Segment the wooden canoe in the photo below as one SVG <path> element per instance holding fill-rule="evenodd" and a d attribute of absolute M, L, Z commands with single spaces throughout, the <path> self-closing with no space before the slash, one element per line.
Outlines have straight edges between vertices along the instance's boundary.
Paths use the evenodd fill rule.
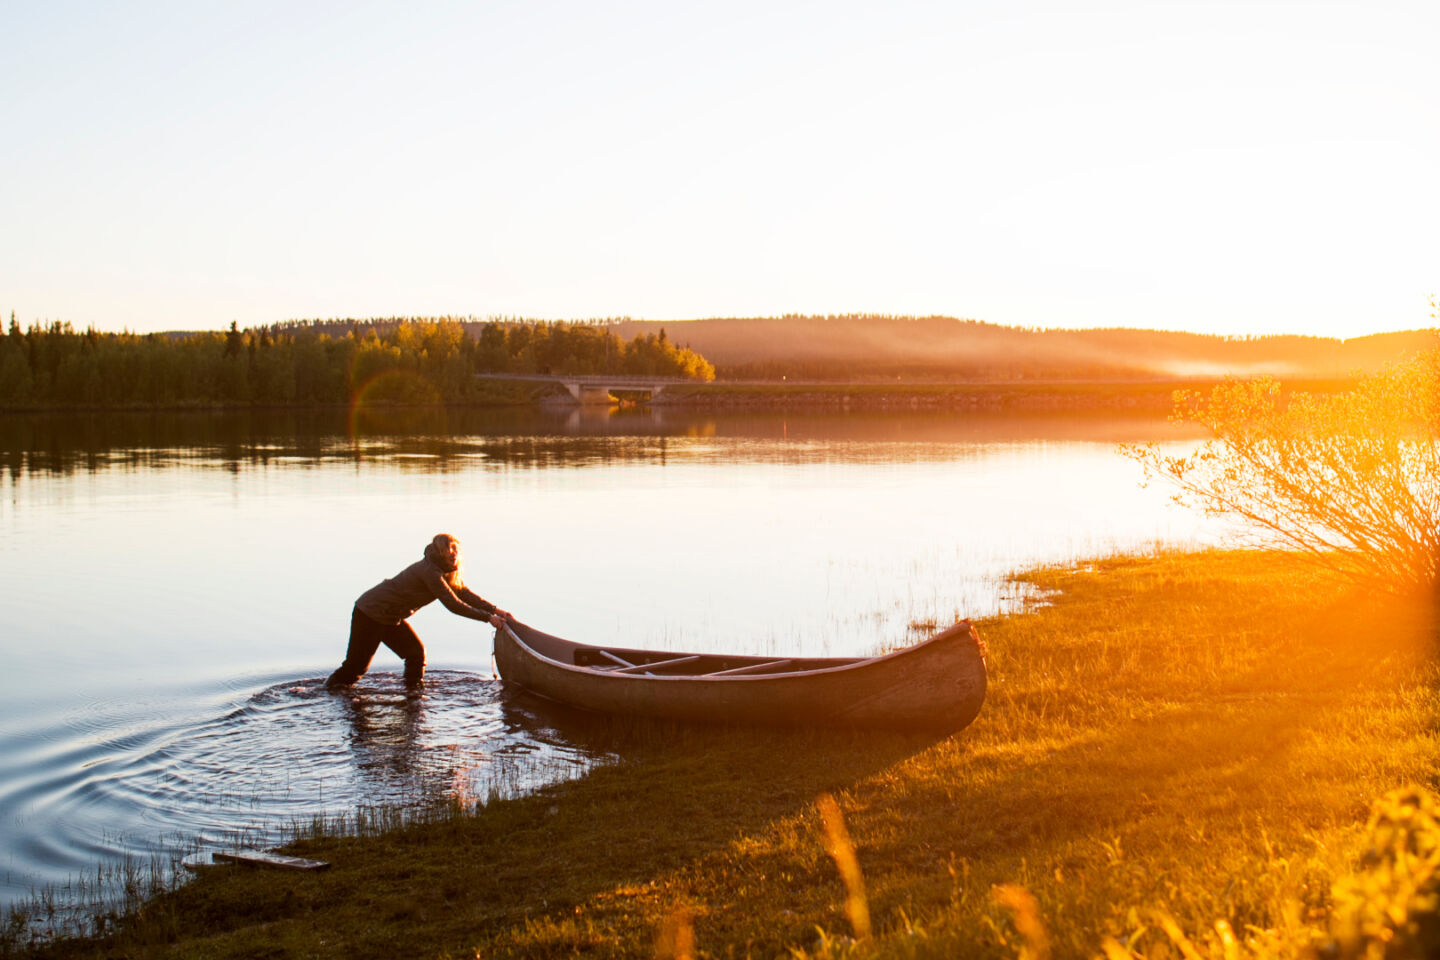
<path fill-rule="evenodd" d="M 954 732 L 970 724 L 980 709 L 987 688 L 984 644 L 969 621 L 962 621 L 922 643 L 874 658 L 787 658 L 676 653 L 587 645 L 561 639 L 515 621 L 496 628 L 495 655 L 501 678 L 546 698 L 592 711 L 664 719 L 783 725 L 850 726 Z"/>

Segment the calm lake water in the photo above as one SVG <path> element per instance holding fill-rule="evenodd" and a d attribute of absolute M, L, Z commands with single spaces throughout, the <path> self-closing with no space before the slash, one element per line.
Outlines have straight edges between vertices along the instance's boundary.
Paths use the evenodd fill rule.
<path fill-rule="evenodd" d="M 1141 488 L 1139 468 L 1116 452 L 1118 441 L 1152 440 L 1194 446 L 1165 421 L 949 414 L 695 414 L 658 409 L 635 412 L 433 412 L 352 423 L 342 414 L 0 417 L 0 881 L 0 904 L 118 862 L 236 841 L 266 842 L 292 822 L 372 804 L 416 803 L 461 791 L 483 797 L 583 773 L 595 760 L 492 678 L 490 630 L 430 605 L 412 620 L 428 648 L 432 676 L 423 700 L 406 700 L 398 684 L 399 661 L 382 647 L 371 674 L 350 694 L 330 695 L 319 684 L 343 655 L 350 609 L 357 594 L 416 559 L 434 532 L 454 532 L 465 546 L 465 580 L 474 590 L 544 630 L 587 642 L 770 654 L 865 654 L 911 642 L 927 631 L 912 624 L 1007 612 L 1024 600 L 1005 574 L 1027 566 L 1162 544 L 1212 542 L 1219 531 L 1167 502 L 1165 490 Z"/>

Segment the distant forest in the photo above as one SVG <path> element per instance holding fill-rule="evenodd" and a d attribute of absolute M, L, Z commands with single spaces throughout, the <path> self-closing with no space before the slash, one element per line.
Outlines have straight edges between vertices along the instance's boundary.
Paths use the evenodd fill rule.
<path fill-rule="evenodd" d="M 764 318 L 723 318 L 667 323 L 669 334 L 702 354 L 715 365 L 719 379 L 890 380 L 896 378 L 943 381 L 1116 380 L 1225 377 L 1270 374 L 1283 378 L 1328 378 L 1378 370 L 1381 366 L 1438 344 L 1436 330 L 1382 334 L 1349 340 L 1289 335 L 1240 338 L 1124 328 L 1083 330 L 1026 329 L 940 316 L 841 315 Z M 623 338 L 656 331 L 658 323 L 626 320 L 610 323 L 607 328 Z"/>
<path fill-rule="evenodd" d="M 767 380 L 872 381 L 901 379 L 944 382 L 1195 379 L 1267 374 L 1298 379 L 1332 378 L 1374 372 L 1384 365 L 1437 345 L 1436 330 L 1419 330 L 1348 339 L 1292 335 L 1236 337 L 1122 328 L 1081 330 L 1019 328 L 941 316 L 922 317 L 854 314 L 848 315 L 702 319 L 686 321 L 638 321 L 627 318 L 575 322 L 575 326 L 603 328 L 624 341 L 665 333 L 712 364 L 718 380 Z M 460 320 L 471 336 L 480 337 L 488 326 L 534 320 Z M 339 335 L 350 321 L 305 321 L 310 327 Z"/>
<path fill-rule="evenodd" d="M 368 399 L 397 402 L 481 402 L 494 397 L 476 373 L 632 374 L 727 380 L 976 382 L 1193 379 L 1267 374 L 1296 379 L 1333 378 L 1376 369 L 1438 343 L 1436 330 L 1384 334 L 1349 340 L 1302 336 L 1236 338 L 1132 329 L 1070 330 L 1023 329 L 954 318 L 859 315 L 713 319 L 662 323 L 624 319 L 580 322 L 440 317 L 292 321 L 254 329 L 146 334 L 81 332 L 64 323 L 20 325 L 12 313 L 7 333 L 0 335 L 0 406 L 11 408 L 63 406 L 172 406 L 192 403 L 323 404 L 350 402 L 363 388 Z"/>
<path fill-rule="evenodd" d="M 637 334 L 627 342 L 600 326 L 568 323 L 492 322 L 468 326 L 453 318 L 410 318 L 333 322 L 293 322 L 255 329 L 153 334 L 78 332 L 67 323 L 33 324 L 23 331 L 12 313 L 7 333 L 0 337 L 0 406 L 14 408 L 60 406 L 165 406 L 191 403 L 317 404 L 346 403 L 363 390 L 367 399 L 394 402 L 466 402 L 486 397 L 477 373 L 634 374 L 713 379 L 714 368 L 695 352 L 672 344 L 663 328 Z"/>

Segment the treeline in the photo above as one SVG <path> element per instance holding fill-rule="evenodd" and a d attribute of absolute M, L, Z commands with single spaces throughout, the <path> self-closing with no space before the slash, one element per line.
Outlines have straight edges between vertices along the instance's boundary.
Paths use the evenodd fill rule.
<path fill-rule="evenodd" d="M 476 373 L 615 374 L 673 376 L 711 380 L 715 369 L 695 351 L 674 345 L 664 330 L 641 332 L 627 342 L 600 326 L 555 322 L 492 322 L 476 325 L 472 334 L 460 320 L 412 318 L 320 324 L 299 322 L 249 329 L 232 324 L 229 331 L 159 334 L 80 332 L 67 323 L 34 324 L 23 330 L 12 313 L 7 333 L 0 337 L 0 406 L 15 408 L 62 406 L 170 406 L 190 404 L 346 404 L 362 389 L 371 401 L 464 403 L 486 397 Z"/>

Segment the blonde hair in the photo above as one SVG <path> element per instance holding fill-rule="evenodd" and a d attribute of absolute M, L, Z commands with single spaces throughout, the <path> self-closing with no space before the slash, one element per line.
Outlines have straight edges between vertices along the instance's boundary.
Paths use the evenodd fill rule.
<path fill-rule="evenodd" d="M 456 547 L 456 562 L 453 571 L 460 580 L 459 574 L 461 567 L 462 554 L 458 538 L 448 533 L 439 533 L 432 538 L 431 545 L 442 555 L 448 552 L 448 547 L 452 542 Z"/>

